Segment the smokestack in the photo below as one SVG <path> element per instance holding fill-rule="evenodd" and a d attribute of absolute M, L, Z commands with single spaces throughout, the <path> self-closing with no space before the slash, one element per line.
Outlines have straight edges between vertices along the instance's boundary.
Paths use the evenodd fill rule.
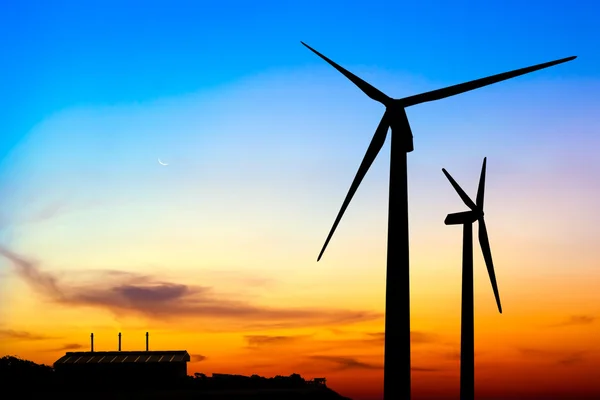
<path fill-rule="evenodd" d="M 91 352 L 94 352 L 94 335 L 95 334 L 91 333 Z"/>
<path fill-rule="evenodd" d="M 146 332 L 146 351 L 149 351 L 149 334 L 150 333 Z"/>
<path fill-rule="evenodd" d="M 118 351 L 121 351 L 121 334 L 119 331 L 118 338 L 119 336 L 118 347 Z"/>

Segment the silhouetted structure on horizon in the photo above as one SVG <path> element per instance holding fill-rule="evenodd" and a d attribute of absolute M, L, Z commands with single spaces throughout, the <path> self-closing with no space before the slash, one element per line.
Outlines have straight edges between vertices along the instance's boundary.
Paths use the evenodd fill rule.
<path fill-rule="evenodd" d="M 263 377 L 255 374 L 250 376 L 230 374 L 214 374 L 211 378 L 202 373 L 195 373 L 193 377 L 189 376 L 167 385 L 156 385 L 151 382 L 136 382 L 131 386 L 129 379 L 123 386 L 107 380 L 90 380 L 84 378 L 83 382 L 63 381 L 52 367 L 39 364 L 13 356 L 2 356 L 0 360 L 0 376 L 4 390 L 19 398 L 36 398 L 43 395 L 69 400 L 82 398 L 104 400 L 108 398 L 146 399 L 164 399 L 173 400 L 182 399 L 255 400 L 306 400 L 351 400 L 326 387 L 325 378 L 316 378 L 312 380 L 306 380 L 296 373 L 286 376 L 279 375 L 269 378 Z M 116 352 L 96 352 L 93 354 L 120 353 Z"/>
<path fill-rule="evenodd" d="M 186 350 L 168 351 L 149 351 L 148 334 L 146 332 L 146 351 L 121 351 L 121 333 L 119 333 L 119 340 L 118 351 L 94 351 L 93 332 L 91 338 L 91 352 L 68 352 L 54 363 L 54 369 L 60 382 L 66 385 L 80 386 L 85 385 L 99 385 L 106 386 L 133 387 L 141 385 L 146 386 L 159 386 L 170 385 L 187 377 L 187 364 L 190 360 L 190 356 Z"/>
<path fill-rule="evenodd" d="M 322 377 L 324 378 L 313 378 L 312 382 L 311 380 L 310 382 L 315 385 L 324 386 L 326 386 L 326 378 Z"/>
<path fill-rule="evenodd" d="M 445 169 L 441 169 L 465 204 L 469 207 L 470 211 L 448 214 L 444 222 L 448 225 L 463 225 L 462 283 L 461 304 L 461 352 L 460 375 L 460 400 L 474 400 L 474 321 L 473 242 L 472 224 L 478 220 L 478 237 L 490 279 L 499 312 L 502 313 L 502 309 L 496 279 L 483 209 L 484 201 L 486 166 L 486 159 L 484 157 L 475 204 Z"/>
<path fill-rule="evenodd" d="M 354 194 L 385 142 L 388 130 L 392 129 L 389 185 L 386 290 L 385 336 L 384 353 L 384 400 L 409 400 L 411 395 L 410 285 L 409 264 L 409 241 L 407 171 L 407 153 L 414 150 L 412 133 L 405 108 L 426 102 L 434 101 L 466 92 L 575 59 L 574 56 L 511 71 L 399 99 L 392 98 L 342 67 L 306 44 L 301 42 L 305 46 L 335 68 L 358 87 L 370 98 L 384 105 L 386 109 L 371 141 L 317 260 L 320 259 Z"/>

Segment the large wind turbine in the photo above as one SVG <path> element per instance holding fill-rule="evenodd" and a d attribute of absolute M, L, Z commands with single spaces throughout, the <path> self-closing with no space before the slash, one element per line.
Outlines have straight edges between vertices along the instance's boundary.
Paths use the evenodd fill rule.
<path fill-rule="evenodd" d="M 391 98 L 312 48 L 303 42 L 301 43 L 338 70 L 372 99 L 382 103 L 386 108 L 352 184 L 319 255 L 320 259 L 356 190 L 384 143 L 389 127 L 392 131 L 390 167 L 387 264 L 386 281 L 386 305 L 384 363 L 384 400 L 409 400 L 411 391 L 410 330 L 409 241 L 407 179 L 407 153 L 413 151 L 413 139 L 405 108 L 415 105 L 448 97 L 575 59 L 575 56 L 503 73 L 400 99 Z"/>
<path fill-rule="evenodd" d="M 448 225 L 463 225 L 462 284 L 461 313 L 461 352 L 460 375 L 460 400 L 474 400 L 474 321 L 473 276 L 473 261 L 472 224 L 478 220 L 478 237 L 481 248 L 492 286 L 499 312 L 502 313 L 502 309 L 494 270 L 488 236 L 483 213 L 486 166 L 486 158 L 484 157 L 475 204 L 445 169 L 441 169 L 465 204 L 469 207 L 470 211 L 448 214 L 444 222 Z"/>

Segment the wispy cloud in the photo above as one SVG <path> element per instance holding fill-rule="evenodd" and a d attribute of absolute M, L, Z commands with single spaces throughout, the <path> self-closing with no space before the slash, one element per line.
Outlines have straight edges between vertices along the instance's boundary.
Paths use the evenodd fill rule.
<path fill-rule="evenodd" d="M 69 351 L 80 350 L 86 348 L 86 346 L 80 344 L 74 343 L 70 343 L 68 344 L 64 344 L 64 345 L 57 348 L 53 348 L 45 351 L 51 352 L 64 351 Z"/>
<path fill-rule="evenodd" d="M 530 348 L 517 348 L 518 352 L 524 356 L 530 358 L 542 358 L 550 360 L 560 365 L 567 366 L 583 362 L 588 354 L 593 351 L 577 351 L 565 352 L 542 349 Z"/>
<path fill-rule="evenodd" d="M 252 335 L 245 335 L 244 338 L 250 348 L 257 348 L 265 346 L 269 346 L 294 343 L 307 338 L 311 336 L 307 335 L 285 336 Z"/>
<path fill-rule="evenodd" d="M 207 357 L 203 355 L 199 354 L 192 354 L 194 355 L 190 355 L 191 362 L 201 362 L 207 359 Z"/>
<path fill-rule="evenodd" d="M 67 306 L 86 306 L 107 309 L 118 315 L 129 313 L 161 320 L 188 318 L 213 318 L 225 319 L 235 323 L 248 325 L 248 320 L 255 324 L 283 324 L 291 327 L 298 326 L 340 325 L 381 318 L 381 313 L 367 311 L 303 308 L 280 308 L 257 305 L 244 301 L 237 301 L 219 294 L 212 287 L 188 285 L 160 280 L 151 276 L 118 271 L 97 271 L 94 279 L 76 284 L 62 282 L 53 274 L 42 271 L 36 263 L 0 246 L 0 254 L 12 261 L 19 276 L 38 294 L 54 302 Z"/>
<path fill-rule="evenodd" d="M 377 339 L 369 338 L 346 338 L 324 339 L 320 338 L 314 333 L 309 335 L 279 335 L 275 336 L 265 335 L 247 335 L 243 337 L 247 344 L 245 348 L 251 350 L 261 350 L 273 347 L 286 348 L 286 352 L 294 353 L 302 349 L 301 351 L 322 352 L 345 349 L 363 349 L 367 346 L 382 346 L 382 342 Z"/>
<path fill-rule="evenodd" d="M 579 352 L 575 352 L 567 355 L 564 357 L 559 358 L 557 361 L 558 364 L 567 366 L 580 363 L 584 361 L 585 359 L 586 352 L 580 351 Z"/>
<path fill-rule="evenodd" d="M 573 326 L 588 325 L 594 323 L 597 319 L 597 317 L 590 315 L 574 315 L 559 323 L 553 324 L 547 327 L 562 327 Z"/>
<path fill-rule="evenodd" d="M 435 334 L 427 332 L 419 331 L 411 331 L 411 344 L 420 344 L 433 343 L 438 341 L 439 339 Z M 385 339 L 385 332 L 375 332 L 373 333 L 366 333 L 366 336 L 372 339 L 372 340 L 379 341 L 383 343 Z"/>
<path fill-rule="evenodd" d="M 343 349 L 348 350 L 364 349 L 369 347 L 383 349 L 385 336 L 384 332 L 360 332 L 331 328 L 326 331 L 335 332 L 335 338 L 320 338 L 317 334 L 307 335 L 285 336 L 246 336 L 245 338 L 249 345 L 248 348 L 256 348 L 268 345 L 278 345 L 282 346 L 291 345 L 295 346 L 302 342 L 302 348 L 309 349 L 313 352 L 325 352 L 334 350 L 339 351 Z M 412 341 L 413 345 L 435 343 L 440 342 L 436 334 L 420 331 L 412 333 Z"/>
<path fill-rule="evenodd" d="M 258 335 L 254 336 L 250 335 L 243 337 L 248 344 L 248 348 L 256 348 L 275 345 L 284 346 L 294 344 L 303 343 L 313 351 L 324 351 L 346 349 L 353 349 L 369 347 L 383 347 L 385 336 L 385 332 L 349 332 L 333 328 L 328 331 L 337 331 L 337 336 L 341 336 L 340 338 L 326 339 L 318 338 L 316 334 L 310 335 L 276 336 L 264 336 Z M 437 341 L 437 335 L 425 332 L 412 332 L 412 338 L 413 344 L 433 343 Z"/>
<path fill-rule="evenodd" d="M 443 353 L 443 358 L 450 360 L 460 360 L 461 356 L 460 350 L 454 350 L 447 352 Z"/>
<path fill-rule="evenodd" d="M 379 365 L 362 362 L 353 357 L 335 356 L 314 355 L 309 357 L 311 360 L 320 361 L 336 365 L 336 369 L 340 370 L 355 369 L 367 369 L 369 370 L 382 369 L 384 365 Z"/>
<path fill-rule="evenodd" d="M 38 197 L 29 198 L 23 201 L 28 203 L 28 207 L 21 207 L 27 209 L 32 210 L 29 214 L 20 216 L 12 214 L 5 216 L 0 215 L 0 228 L 9 227 L 26 224 L 34 224 L 46 221 L 89 205 L 79 204 L 75 205 L 72 200 L 73 195 L 72 194 L 65 194 L 56 199 L 48 201 L 43 201 Z"/>
<path fill-rule="evenodd" d="M 26 331 L 20 331 L 9 329 L 0 329 L 0 338 L 17 340 L 34 341 L 55 339 L 57 338 L 49 336 L 42 334 L 38 334 Z"/>
<path fill-rule="evenodd" d="M 385 339 L 385 332 L 378 332 L 372 333 L 366 332 L 365 335 L 367 340 L 372 340 L 372 341 L 384 343 Z"/>
<path fill-rule="evenodd" d="M 51 202 L 46 204 L 42 207 L 26 221 L 31 223 L 40 222 L 49 219 L 63 212 L 67 211 L 68 207 L 67 208 L 68 202 L 65 200 Z"/>
<path fill-rule="evenodd" d="M 34 263 L 7 249 L 1 246 L 0 247 L 0 254 L 6 257 L 15 265 L 17 274 L 27 282 L 34 291 L 42 293 L 54 299 L 59 299 L 64 297 L 58 287 L 55 277 L 47 273 L 40 271 Z"/>
<path fill-rule="evenodd" d="M 58 349 L 61 350 L 66 350 L 64 351 L 71 350 L 76 350 L 85 348 L 86 346 L 80 344 L 72 343 L 70 344 L 66 344 Z"/>
<path fill-rule="evenodd" d="M 433 343 L 438 341 L 439 340 L 438 336 L 432 333 L 425 332 L 421 331 L 411 331 L 411 343 L 416 344 Z"/>
<path fill-rule="evenodd" d="M 552 351 L 547 350 L 543 349 L 529 348 L 523 348 L 521 347 L 516 350 L 522 355 L 527 356 L 541 357 L 546 356 L 550 356 L 554 354 Z"/>

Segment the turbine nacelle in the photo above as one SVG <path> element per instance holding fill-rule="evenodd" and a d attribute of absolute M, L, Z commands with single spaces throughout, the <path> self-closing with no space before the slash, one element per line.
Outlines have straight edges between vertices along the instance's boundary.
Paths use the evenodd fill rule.
<path fill-rule="evenodd" d="M 386 119 L 392 131 L 392 135 L 396 138 L 402 137 L 402 143 L 403 150 L 407 153 L 412 152 L 414 149 L 413 136 L 409 121 L 405 110 L 400 103 L 394 103 L 386 108 L 386 114 L 390 114 Z"/>
<path fill-rule="evenodd" d="M 458 225 L 471 224 L 475 222 L 479 217 L 475 212 L 471 211 L 467 211 L 461 212 L 456 213 L 448 214 L 444 221 L 445 225 Z"/>

